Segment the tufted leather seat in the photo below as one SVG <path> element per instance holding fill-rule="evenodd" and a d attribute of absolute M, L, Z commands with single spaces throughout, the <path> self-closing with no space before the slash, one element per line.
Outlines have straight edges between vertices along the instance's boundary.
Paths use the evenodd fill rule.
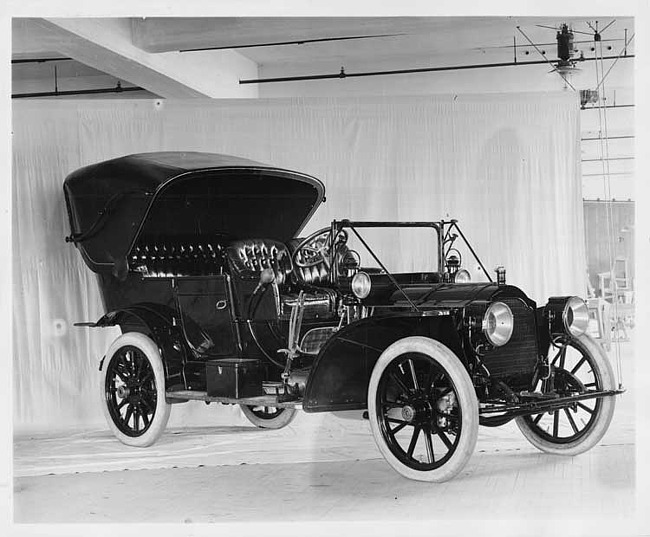
<path fill-rule="evenodd" d="M 329 259 L 325 259 L 312 267 L 304 267 L 294 266 L 293 273 L 295 282 L 300 285 L 314 286 L 324 288 L 331 287 L 330 280 L 331 269 Z M 349 262 L 356 264 L 356 260 L 345 243 L 337 245 L 337 260 L 339 269 L 339 275 L 348 275 Z M 300 243 L 303 239 L 298 238 L 290 241 L 288 245 L 292 256 Z"/>
<path fill-rule="evenodd" d="M 291 273 L 293 268 L 290 255 L 285 245 L 278 241 L 267 239 L 246 239 L 233 242 L 226 249 L 227 255 L 233 269 L 242 279 L 258 279 L 263 269 L 270 268 L 274 271 L 275 280 L 280 288 L 288 281 L 288 277 Z"/>
<path fill-rule="evenodd" d="M 307 285 L 313 285 L 317 286 L 322 285 L 327 285 L 329 282 L 330 269 L 328 260 L 324 260 L 316 265 L 309 267 L 304 267 L 294 266 L 294 276 L 297 283 L 303 283 Z M 292 254 L 293 254 L 300 243 L 302 239 L 292 239 L 289 243 L 289 248 Z"/>
<path fill-rule="evenodd" d="M 166 277 L 196 275 L 209 275 L 222 273 L 223 264 L 223 250 L 220 242 L 207 240 L 145 240 L 139 242 L 130 253 L 128 261 L 131 268 L 148 276 Z"/>
<path fill-rule="evenodd" d="M 320 282 L 315 272 L 310 283 L 300 275 L 296 276 L 289 251 L 283 243 L 268 239 L 246 239 L 233 242 L 226 248 L 226 253 L 233 271 L 239 278 L 246 280 L 258 280 L 262 270 L 269 268 L 273 269 L 275 277 L 275 284 L 279 292 L 278 314 L 289 315 L 291 307 L 297 304 L 299 290 L 305 291 L 305 318 L 324 317 L 333 315 L 336 310 L 336 293 L 330 289 L 320 289 L 313 284 Z M 322 282 L 327 281 L 327 274 L 322 272 Z"/>

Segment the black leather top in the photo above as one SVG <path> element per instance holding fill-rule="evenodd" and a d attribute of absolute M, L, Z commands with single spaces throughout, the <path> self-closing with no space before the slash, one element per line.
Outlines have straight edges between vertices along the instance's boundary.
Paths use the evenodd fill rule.
<path fill-rule="evenodd" d="M 194 152 L 158 152 L 130 155 L 87 166 L 70 174 L 63 184 L 70 222 L 72 240 L 76 242 L 88 266 L 95 271 L 110 270 L 117 260 L 126 258 L 141 233 L 161 242 L 194 236 L 199 240 L 212 240 L 220 236 L 226 240 L 262 236 L 285 243 L 299 232 L 324 198 L 324 186 L 318 179 L 302 173 L 268 166 L 251 160 L 225 155 Z"/>

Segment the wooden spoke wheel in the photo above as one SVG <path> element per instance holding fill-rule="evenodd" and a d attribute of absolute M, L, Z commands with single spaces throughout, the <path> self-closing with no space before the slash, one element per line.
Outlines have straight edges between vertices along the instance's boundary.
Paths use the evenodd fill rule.
<path fill-rule="evenodd" d="M 567 408 L 517 418 L 516 423 L 526 438 L 535 446 L 542 451 L 555 454 L 574 455 L 584 452 L 596 445 L 608 429 L 615 407 L 615 397 L 606 397 L 577 401 Z M 560 397 L 570 396 L 595 391 L 615 389 L 615 381 L 611 367 L 602 348 L 587 335 L 583 335 L 577 338 L 566 338 L 550 348 L 553 355 L 550 361 L 554 369 L 553 388 Z"/>
<path fill-rule="evenodd" d="M 406 478 L 424 481 L 442 482 L 450 479 L 460 472 L 473 453 L 478 434 L 478 404 L 474 388 L 468 374 L 460 360 L 447 347 L 436 341 L 422 337 L 409 337 L 394 343 L 381 355 L 372 372 L 368 394 L 369 418 L 373 435 L 378 447 L 389 464 Z"/>
<path fill-rule="evenodd" d="M 271 429 L 279 429 L 284 427 L 290 423 L 295 417 L 297 409 L 280 407 L 262 406 L 240 405 L 242 411 L 249 421 L 257 427 Z"/>
<path fill-rule="evenodd" d="M 164 370 L 158 349 L 154 342 L 144 334 L 131 332 L 124 334 L 116 339 L 108 350 L 101 372 L 100 391 L 103 410 L 109 426 L 117 438 L 125 444 L 138 447 L 145 447 L 154 443 L 161 435 L 168 421 L 171 405 L 165 401 Z"/>

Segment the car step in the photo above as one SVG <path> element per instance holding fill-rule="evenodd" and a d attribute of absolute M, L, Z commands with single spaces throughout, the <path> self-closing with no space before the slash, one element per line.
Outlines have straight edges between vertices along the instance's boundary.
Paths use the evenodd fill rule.
<path fill-rule="evenodd" d="M 273 395 L 268 395 L 240 398 L 236 398 L 216 396 L 209 396 L 206 391 L 190 390 L 175 390 L 166 392 L 166 399 L 197 400 L 208 402 L 216 402 L 226 404 L 241 404 L 251 406 L 263 406 L 274 407 L 301 408 L 302 404 L 302 399 L 288 402 L 283 402 L 279 401 L 277 396 Z"/>

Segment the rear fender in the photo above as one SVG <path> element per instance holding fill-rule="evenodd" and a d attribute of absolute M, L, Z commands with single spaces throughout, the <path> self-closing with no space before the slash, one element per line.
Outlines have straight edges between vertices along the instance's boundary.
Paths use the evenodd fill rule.
<path fill-rule="evenodd" d="M 182 372 L 185 356 L 187 349 L 180 329 L 177 325 L 178 313 L 174 310 L 166 306 L 157 304 L 143 303 L 112 311 L 101 317 L 93 326 L 100 327 L 106 327 L 119 325 L 123 333 L 131 331 L 140 332 L 149 336 L 156 344 L 160 350 L 166 377 L 166 386 L 184 385 Z"/>
<path fill-rule="evenodd" d="M 306 412 L 319 412 L 337 410 L 365 409 L 367 405 L 367 392 L 371 374 L 375 364 L 385 349 L 397 340 L 411 336 L 425 336 L 443 343 L 465 364 L 460 337 L 452 316 L 448 315 L 436 316 L 409 316 L 384 317 L 379 319 L 370 317 L 351 324 L 337 332 L 322 348 L 312 368 L 306 385 L 303 408 Z"/>

